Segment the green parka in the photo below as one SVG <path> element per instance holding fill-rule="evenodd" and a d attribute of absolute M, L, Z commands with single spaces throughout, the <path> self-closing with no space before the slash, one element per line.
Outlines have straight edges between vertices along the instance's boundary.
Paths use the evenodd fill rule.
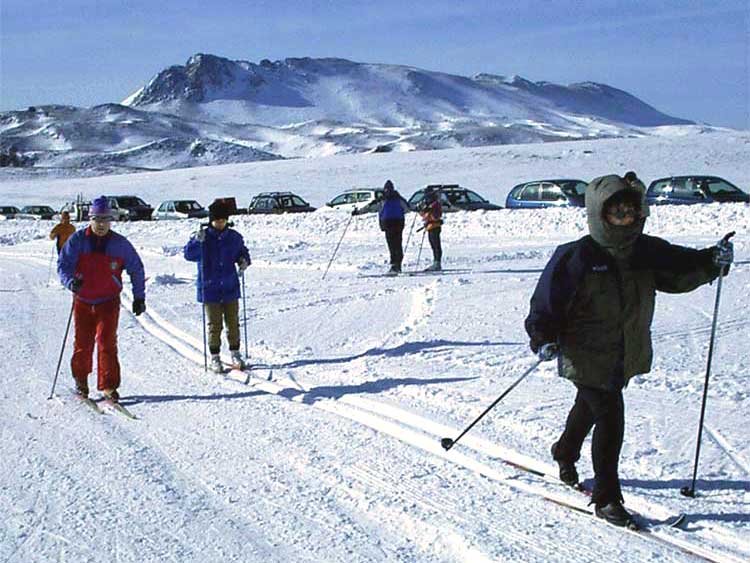
<path fill-rule="evenodd" d="M 531 309 L 525 323 L 534 350 L 546 342 L 558 342 L 561 352 L 558 358 L 559 374 L 580 385 L 606 390 L 621 389 L 633 376 L 649 372 L 652 364 L 651 327 L 657 290 L 672 293 L 688 292 L 716 278 L 720 271 L 712 261 L 713 249 L 696 250 L 671 244 L 665 240 L 641 234 L 648 212 L 643 184 L 629 185 L 617 175 L 596 178 L 586 188 L 586 206 L 590 235 L 557 248 L 540 278 L 531 301 Z M 615 227 L 606 222 L 602 213 L 606 201 L 621 190 L 639 190 L 642 202 L 642 217 L 629 227 Z"/>

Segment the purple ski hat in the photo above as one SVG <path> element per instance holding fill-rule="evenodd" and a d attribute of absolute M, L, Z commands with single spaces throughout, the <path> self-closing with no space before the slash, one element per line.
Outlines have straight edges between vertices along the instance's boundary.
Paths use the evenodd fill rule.
<path fill-rule="evenodd" d="M 112 212 L 110 206 L 109 208 L 108 200 L 105 196 L 101 196 L 93 200 L 89 213 L 90 217 L 112 218 Z"/>

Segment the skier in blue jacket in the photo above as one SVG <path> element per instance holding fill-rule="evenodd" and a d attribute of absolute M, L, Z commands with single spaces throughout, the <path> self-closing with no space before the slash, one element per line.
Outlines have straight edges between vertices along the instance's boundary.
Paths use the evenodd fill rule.
<path fill-rule="evenodd" d="M 386 240 L 389 250 L 391 267 L 388 273 L 392 275 L 398 274 L 401 270 L 404 253 L 402 243 L 405 220 L 405 214 L 410 210 L 407 202 L 396 190 L 391 180 L 387 180 L 384 185 L 383 198 L 379 205 L 379 221 L 381 230 L 385 232 Z"/>
<path fill-rule="evenodd" d="M 228 340 L 233 367 L 243 370 L 245 365 L 240 352 L 239 311 L 240 283 L 238 272 L 242 273 L 252 262 L 242 236 L 235 230 L 228 227 L 229 208 L 223 203 L 218 201 L 209 206 L 210 224 L 193 235 L 184 248 L 184 257 L 189 261 L 198 262 L 197 299 L 204 306 L 208 322 L 208 343 L 211 356 L 211 369 L 218 373 L 224 372 L 220 356 L 222 325 L 226 324 Z"/>

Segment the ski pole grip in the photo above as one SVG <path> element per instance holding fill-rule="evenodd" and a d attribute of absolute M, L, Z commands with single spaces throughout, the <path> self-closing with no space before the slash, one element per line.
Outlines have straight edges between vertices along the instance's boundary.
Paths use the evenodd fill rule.
<path fill-rule="evenodd" d="M 722 238 L 722 242 L 727 242 L 737 233 L 734 231 L 732 231 L 728 233 Z"/>

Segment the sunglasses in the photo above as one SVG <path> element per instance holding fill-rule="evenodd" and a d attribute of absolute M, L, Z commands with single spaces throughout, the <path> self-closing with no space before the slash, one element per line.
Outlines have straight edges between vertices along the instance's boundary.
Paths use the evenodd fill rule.
<path fill-rule="evenodd" d="M 622 220 L 629 217 L 632 218 L 638 218 L 641 214 L 640 210 L 632 207 L 620 208 L 616 208 L 608 209 L 605 213 L 605 215 L 613 217 L 619 220 Z"/>
<path fill-rule="evenodd" d="M 111 222 L 113 218 L 112 216 L 108 215 L 91 215 L 90 219 L 96 222 Z"/>

